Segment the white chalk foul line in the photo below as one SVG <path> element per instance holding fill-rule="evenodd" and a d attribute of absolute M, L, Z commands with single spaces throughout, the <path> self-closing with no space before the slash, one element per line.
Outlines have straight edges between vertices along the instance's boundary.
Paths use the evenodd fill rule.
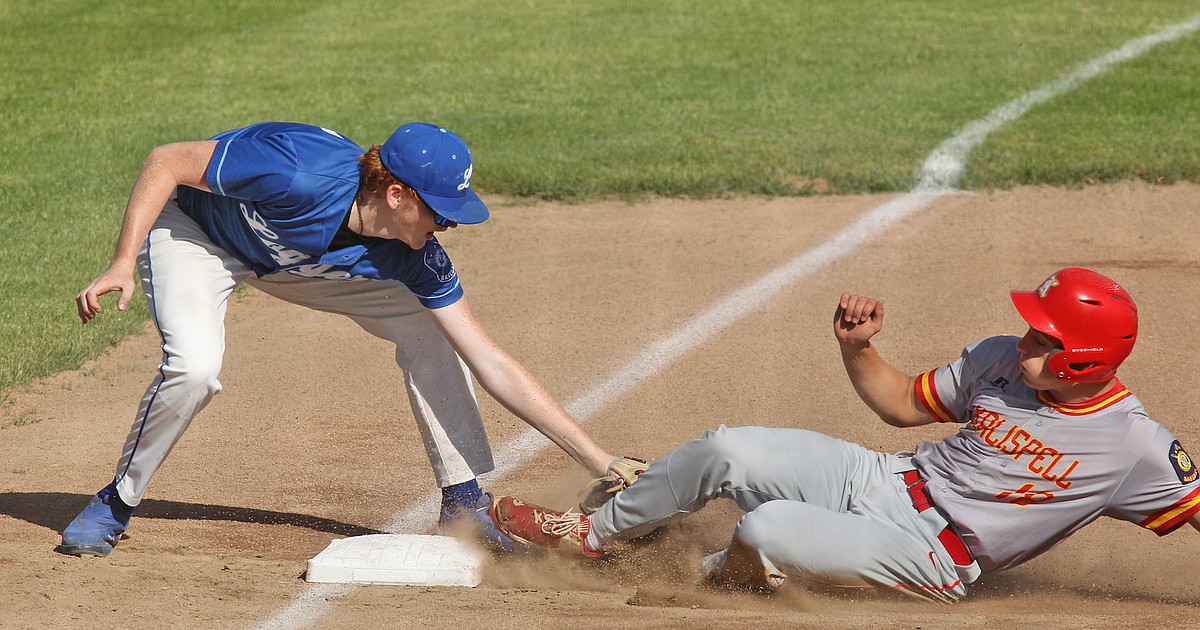
<path fill-rule="evenodd" d="M 926 158 L 914 190 L 874 208 L 821 245 L 797 257 L 748 286 L 720 300 L 683 327 L 658 342 L 602 382 L 567 405 L 566 410 L 582 423 L 720 332 L 774 298 L 781 291 L 847 253 L 852 252 L 904 218 L 920 210 L 936 199 L 955 192 L 969 153 L 991 133 L 1019 117 L 1033 107 L 1072 90 L 1114 66 L 1137 57 L 1160 44 L 1173 41 L 1200 30 L 1200 13 L 1192 18 L 1130 42 L 1106 54 L 1086 62 L 1068 76 L 1012 100 L 962 128 L 941 144 Z M 355 590 L 355 584 L 316 584 L 305 587 L 296 599 L 258 627 L 264 630 L 293 630 L 314 624 L 331 605 L 329 601 Z M 491 474 L 493 478 L 506 476 L 530 457 L 551 445 L 538 431 L 530 429 L 501 448 L 495 459 L 500 462 Z M 397 515 L 383 530 L 395 533 L 425 531 L 440 502 L 440 494 L 430 493 Z"/>
<path fill-rule="evenodd" d="M 914 191 L 930 191 L 956 187 L 970 151 L 981 143 L 986 136 L 1008 122 L 1018 118 L 1031 108 L 1072 90 L 1115 66 L 1140 56 L 1155 46 L 1176 40 L 1200 30 L 1200 13 L 1186 21 L 1169 26 L 1149 35 L 1133 40 L 1106 54 L 1084 63 L 1068 76 L 1019 97 L 991 111 L 984 117 L 969 124 L 938 146 L 926 160 Z"/>

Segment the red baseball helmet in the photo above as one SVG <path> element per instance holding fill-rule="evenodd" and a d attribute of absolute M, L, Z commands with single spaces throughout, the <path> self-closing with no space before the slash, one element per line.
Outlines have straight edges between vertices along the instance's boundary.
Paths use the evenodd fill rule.
<path fill-rule="evenodd" d="M 1011 297 L 1019 313 L 1032 328 L 1062 342 L 1063 351 L 1052 353 L 1048 361 L 1051 370 L 1060 380 L 1078 382 L 1102 382 L 1112 377 L 1121 363 L 1131 352 L 1137 336 L 1137 308 L 1131 296 L 1116 282 L 1096 272 L 1080 268 L 1066 268 L 1052 274 L 1034 291 L 1010 291 Z"/>

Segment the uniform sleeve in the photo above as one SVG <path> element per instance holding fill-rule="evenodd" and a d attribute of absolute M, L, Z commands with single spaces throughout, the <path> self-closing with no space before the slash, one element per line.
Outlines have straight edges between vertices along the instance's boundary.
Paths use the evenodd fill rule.
<path fill-rule="evenodd" d="M 214 193 L 231 198 L 262 202 L 278 202 L 287 196 L 294 182 L 298 168 L 298 156 L 292 141 L 284 134 L 276 134 L 233 137 L 219 140 L 206 174 L 206 183 Z"/>
<path fill-rule="evenodd" d="M 430 238 L 422 250 L 415 251 L 397 242 L 384 239 L 372 239 L 372 243 L 367 247 L 368 253 L 359 260 L 351 271 L 353 275 L 393 279 L 401 282 L 416 296 L 423 306 L 430 309 L 448 306 L 458 301 L 464 295 L 460 280 L 451 260 L 436 238 Z"/>
<path fill-rule="evenodd" d="M 1147 441 L 1148 447 L 1118 489 L 1109 506 L 1109 515 L 1133 522 L 1163 537 L 1186 523 L 1189 518 L 1200 512 L 1200 473 L 1180 442 L 1164 427 L 1155 423 Z M 1135 442 L 1148 438 L 1144 436 L 1134 436 Z"/>
<path fill-rule="evenodd" d="M 992 337 L 971 344 L 964 348 L 959 358 L 949 364 L 918 375 L 914 384 L 917 401 L 939 422 L 966 422 L 974 388 L 987 370 L 1015 345 L 1012 337 Z"/>
<path fill-rule="evenodd" d="M 426 308 L 437 308 L 447 306 L 459 300 L 463 294 L 459 278 L 451 260 L 435 237 L 427 241 L 422 253 L 422 264 L 418 269 L 418 273 L 414 283 L 408 285 Z"/>

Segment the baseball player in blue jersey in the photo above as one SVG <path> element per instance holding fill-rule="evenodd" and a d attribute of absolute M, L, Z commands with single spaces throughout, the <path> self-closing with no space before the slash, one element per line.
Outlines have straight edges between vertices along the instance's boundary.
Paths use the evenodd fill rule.
<path fill-rule="evenodd" d="M 676 449 L 591 514 L 562 513 L 505 496 L 495 499 L 492 512 L 499 529 L 519 542 L 597 555 L 614 542 L 645 534 L 720 497 L 732 498 L 744 511 L 728 548 L 704 559 L 709 577 L 716 582 L 757 590 L 772 590 L 790 575 L 828 585 L 892 589 L 942 602 L 957 602 L 980 575 L 1010 568 L 1041 554 L 1102 515 L 1125 520 L 1165 536 L 1187 522 L 1200 530 L 1200 483 L 1196 466 L 1170 431 L 1149 418 L 1141 403 L 1116 376 L 1116 369 L 1132 350 L 1137 332 L 1137 311 L 1131 296 L 1113 280 L 1089 270 L 1070 268 L 1054 273 L 1034 291 L 1011 291 L 1012 301 L 1029 326 L 1023 337 L 996 336 L 969 344 L 956 361 L 916 376 L 907 376 L 883 360 L 870 340 L 882 329 L 883 302 L 849 293 L 840 298 L 834 326 L 847 373 L 858 394 L 885 423 L 902 428 L 940 422 L 957 425 L 957 432 L 938 442 L 921 442 L 912 453 L 886 454 L 807 430 L 724 426 Z"/>
<path fill-rule="evenodd" d="M 162 341 L 163 362 L 144 396 L 118 462 L 115 477 L 64 530 L 60 552 L 82 556 L 107 556 L 121 537 L 154 474 L 193 419 L 222 388 L 218 379 L 224 352 L 224 316 L 229 295 L 242 281 L 289 302 L 349 317 L 370 333 L 394 343 L 412 408 L 443 497 L 439 526 L 468 521 L 492 545 L 510 549 L 513 542 L 495 530 L 487 513 L 490 500 L 475 478 L 494 466 L 471 380 L 472 372 L 489 393 L 594 474 L 630 477 L 629 468 L 598 446 L 521 364 L 496 345 L 470 310 L 454 266 L 435 235 L 458 225 L 483 223 L 490 211 L 470 187 L 473 165 L 467 146 L 457 135 L 435 125 L 416 123 L 401 126 L 382 145 L 366 150 L 332 130 L 296 123 L 261 123 L 219 134 L 208 141 L 168 144 L 151 150 L 135 183 L 109 268 L 76 296 L 78 314 L 85 324 L 103 311 L 98 297 L 118 290 L 118 310 L 124 310 L 133 294 L 135 265 Z"/>

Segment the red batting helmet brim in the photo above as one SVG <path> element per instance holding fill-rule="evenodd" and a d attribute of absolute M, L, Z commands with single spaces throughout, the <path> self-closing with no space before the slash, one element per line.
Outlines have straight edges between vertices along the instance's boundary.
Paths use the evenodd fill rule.
<path fill-rule="evenodd" d="M 1022 317 L 1031 327 L 1040 332 L 1062 341 L 1062 334 L 1055 326 L 1052 318 L 1045 308 L 1045 303 L 1037 291 L 1026 291 L 1014 290 L 1009 293 L 1017 310 Z"/>

